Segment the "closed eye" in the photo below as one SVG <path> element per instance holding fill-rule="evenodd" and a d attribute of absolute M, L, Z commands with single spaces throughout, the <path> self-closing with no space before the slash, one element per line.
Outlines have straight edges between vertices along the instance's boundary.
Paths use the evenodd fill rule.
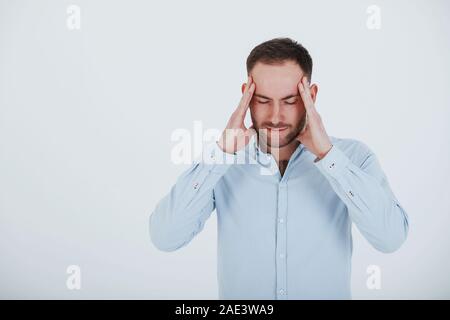
<path fill-rule="evenodd" d="M 285 103 L 289 105 L 293 105 L 297 103 L 296 99 L 295 101 L 291 102 L 285 101 Z M 270 102 L 268 101 L 261 101 L 257 100 L 258 103 L 263 104 L 267 104 Z"/>

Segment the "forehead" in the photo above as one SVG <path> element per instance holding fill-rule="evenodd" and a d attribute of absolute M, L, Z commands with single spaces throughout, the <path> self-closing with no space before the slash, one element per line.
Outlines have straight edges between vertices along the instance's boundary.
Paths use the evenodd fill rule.
<path fill-rule="evenodd" d="M 287 61 L 282 64 L 276 65 L 269 65 L 258 62 L 252 70 L 251 74 L 255 83 L 256 87 L 255 93 L 276 99 L 280 99 L 290 94 L 297 93 L 298 89 L 297 85 L 300 81 L 304 73 L 303 72 L 298 64 L 292 61 Z"/>

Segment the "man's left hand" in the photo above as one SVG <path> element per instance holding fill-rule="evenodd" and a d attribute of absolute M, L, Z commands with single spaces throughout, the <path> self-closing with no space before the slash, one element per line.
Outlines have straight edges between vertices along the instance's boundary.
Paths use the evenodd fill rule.
<path fill-rule="evenodd" d="M 325 130 L 320 116 L 315 107 L 311 92 L 309 83 L 306 76 L 303 76 L 301 80 L 298 84 L 298 88 L 306 110 L 306 122 L 305 126 L 296 139 L 302 143 L 309 151 L 316 155 L 317 161 L 323 158 L 330 150 L 333 146 L 329 137 Z"/>

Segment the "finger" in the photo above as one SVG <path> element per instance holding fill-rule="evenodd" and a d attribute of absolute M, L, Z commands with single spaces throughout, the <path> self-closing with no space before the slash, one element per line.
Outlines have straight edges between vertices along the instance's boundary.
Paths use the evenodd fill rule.
<path fill-rule="evenodd" d="M 240 108 L 245 109 L 246 105 L 248 105 L 248 104 L 250 100 L 248 99 L 251 93 L 251 95 L 253 94 L 252 90 L 254 89 L 254 85 L 253 80 L 251 76 L 249 76 L 249 77 L 242 96 L 239 105 Z"/>
<path fill-rule="evenodd" d="M 245 101 L 243 103 L 243 107 L 246 111 L 247 110 L 249 106 L 253 96 L 253 94 L 255 90 L 255 84 L 252 82 L 250 85 L 249 89 L 245 98 Z"/>
<path fill-rule="evenodd" d="M 249 89 L 249 85 L 251 84 L 251 76 L 248 76 L 248 79 L 244 89 L 244 91 L 242 95 L 239 103 L 238 106 L 239 107 L 241 106 L 242 102 L 243 101 L 245 96 Z"/>
<path fill-rule="evenodd" d="M 302 77 L 302 78 L 298 85 L 299 91 L 306 108 L 310 108 L 313 103 L 312 99 L 310 94 L 309 85 L 307 81 L 306 77 Z"/>
<path fill-rule="evenodd" d="M 307 129 L 308 123 L 308 113 L 305 113 L 305 121 L 303 125 L 303 129 L 302 127 L 300 134 L 302 135 Z"/>
<path fill-rule="evenodd" d="M 249 106 L 251 100 L 253 96 L 253 94 L 255 90 L 255 85 L 251 80 L 250 83 L 246 88 L 244 91 L 243 95 L 237 109 L 240 114 L 245 114 Z"/>
<path fill-rule="evenodd" d="M 306 76 L 304 76 L 302 80 L 303 86 L 305 90 L 304 90 L 307 96 L 309 101 L 312 102 L 313 102 L 310 89 L 310 84 Z"/>
<path fill-rule="evenodd" d="M 310 113 L 313 111 L 314 107 L 314 103 L 312 99 L 308 81 L 307 81 L 306 77 L 303 77 L 299 83 L 298 86 L 300 94 L 305 106 L 306 112 Z"/>
<path fill-rule="evenodd" d="M 249 87 L 253 81 L 252 77 L 253 76 L 249 75 L 248 76 L 246 87 L 245 89 L 248 90 Z"/>

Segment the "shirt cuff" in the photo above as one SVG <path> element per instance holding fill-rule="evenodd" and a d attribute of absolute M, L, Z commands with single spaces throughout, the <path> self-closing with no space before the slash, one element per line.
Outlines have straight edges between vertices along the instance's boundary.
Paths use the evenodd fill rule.
<path fill-rule="evenodd" d="M 313 162 L 314 164 L 323 174 L 328 175 L 335 177 L 339 175 L 346 167 L 350 161 L 346 154 L 335 145 L 333 145 L 326 155 L 321 159 Z"/>
<path fill-rule="evenodd" d="M 205 144 L 203 148 L 202 155 L 202 162 L 206 164 L 217 165 L 217 164 L 230 165 L 235 164 L 236 160 L 239 154 L 236 152 L 232 154 L 225 152 L 220 148 L 217 141 L 213 141 Z"/>

